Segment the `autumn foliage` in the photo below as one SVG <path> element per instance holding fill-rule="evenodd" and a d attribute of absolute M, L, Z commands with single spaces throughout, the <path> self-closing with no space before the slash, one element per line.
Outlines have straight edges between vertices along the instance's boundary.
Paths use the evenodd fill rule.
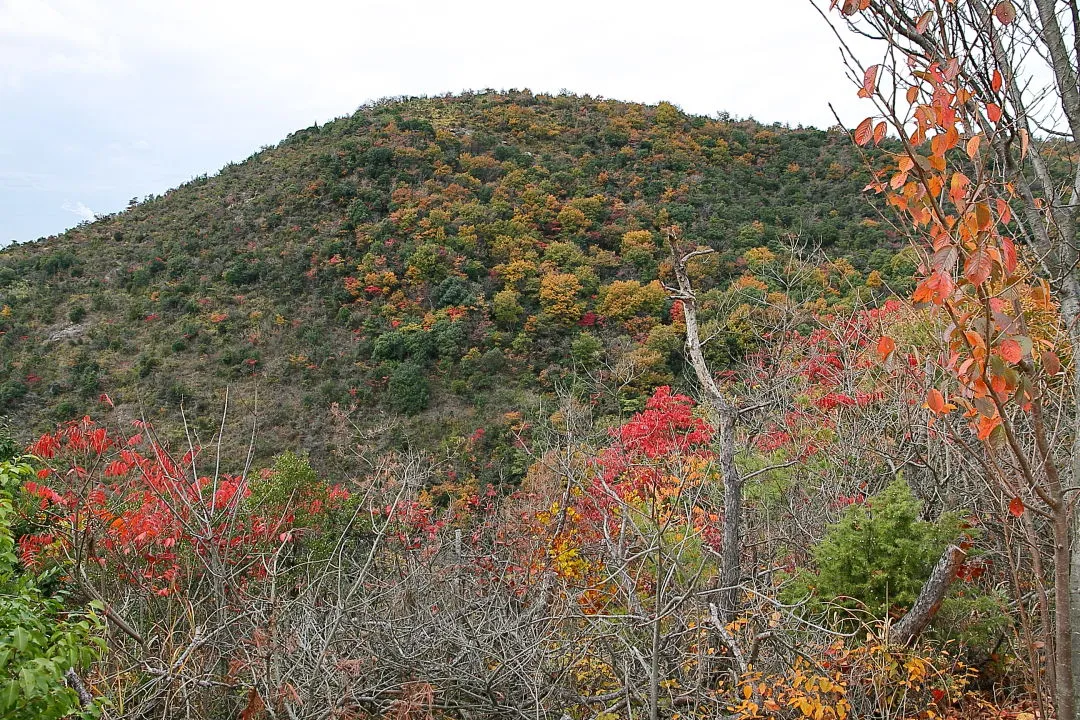
<path fill-rule="evenodd" d="M 193 476 L 192 470 L 199 461 L 197 448 L 176 459 L 154 438 L 153 428 L 137 421 L 131 435 L 119 435 L 83 417 L 37 439 L 28 450 L 44 464 L 35 481 L 27 481 L 22 489 L 35 502 L 34 530 L 19 539 L 19 554 L 26 567 L 38 569 L 75 562 L 76 572 L 107 572 L 120 580 L 162 597 L 184 591 L 206 574 L 223 570 L 247 579 L 265 576 L 267 559 L 295 540 L 318 529 L 306 525 L 339 508 L 349 499 L 349 492 L 340 486 L 304 487 L 282 501 L 270 497 L 267 485 L 273 474 L 251 481 L 242 475 Z"/>

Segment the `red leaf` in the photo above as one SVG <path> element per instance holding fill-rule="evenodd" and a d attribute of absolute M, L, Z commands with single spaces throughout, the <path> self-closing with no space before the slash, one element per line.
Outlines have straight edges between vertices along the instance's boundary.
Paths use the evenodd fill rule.
<path fill-rule="evenodd" d="M 1003 262 L 1006 273 L 1010 275 L 1015 271 L 1017 264 L 1017 256 L 1014 241 L 1008 237 L 1002 237 L 1002 252 Z"/>
<path fill-rule="evenodd" d="M 931 258 L 931 265 L 934 270 L 943 273 L 951 273 L 955 266 L 958 255 L 956 247 L 952 245 L 947 245 L 935 251 Z"/>
<path fill-rule="evenodd" d="M 1003 341 L 997 349 L 997 353 L 1002 359 L 1011 364 L 1015 364 L 1019 362 L 1023 355 L 1022 349 L 1018 342 L 1010 338 Z"/>
<path fill-rule="evenodd" d="M 992 88 L 994 92 L 999 92 L 1003 85 L 1003 78 L 999 70 L 995 69 L 992 76 Z"/>
<path fill-rule="evenodd" d="M 1011 210 L 1007 202 L 1001 198 L 996 198 L 995 203 L 996 209 L 1001 223 L 1008 224 L 1011 220 Z"/>
<path fill-rule="evenodd" d="M 1009 503 L 1008 510 L 1011 516 L 1019 518 L 1023 515 L 1025 508 L 1024 502 L 1018 497 L 1013 497 Z"/>
<path fill-rule="evenodd" d="M 1002 111 L 998 105 L 993 103 L 988 103 L 986 107 L 987 115 L 991 122 L 997 123 L 1001 119 Z"/>

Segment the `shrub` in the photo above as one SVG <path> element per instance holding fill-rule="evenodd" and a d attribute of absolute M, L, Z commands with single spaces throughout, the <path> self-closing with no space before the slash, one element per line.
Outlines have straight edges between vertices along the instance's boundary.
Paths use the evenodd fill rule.
<path fill-rule="evenodd" d="M 391 405 L 396 411 L 411 415 L 415 414 L 425 409 L 428 405 L 430 392 L 427 380 L 420 366 L 412 362 L 404 362 L 397 366 L 391 374 L 388 383 Z"/>
<path fill-rule="evenodd" d="M 864 610 L 877 618 L 884 618 L 892 607 L 906 608 L 911 606 L 944 549 L 961 535 L 960 518 L 948 513 L 935 522 L 920 520 L 921 505 L 903 479 L 896 479 L 884 490 L 863 504 L 855 503 L 848 507 L 839 521 L 828 529 L 825 536 L 811 551 L 817 567 L 816 572 L 804 571 L 797 576 L 795 582 L 784 590 L 787 601 L 797 600 L 808 592 L 814 595 L 814 605 L 827 602 L 846 608 Z"/>
<path fill-rule="evenodd" d="M 80 715 L 84 717 L 97 716 L 99 708 L 95 705 L 84 709 L 76 691 L 65 683 L 65 676 L 68 672 L 89 664 L 104 651 L 103 624 L 94 609 L 66 613 L 60 598 L 43 596 L 33 576 L 19 573 L 11 524 L 14 519 L 12 496 L 20 485 L 34 477 L 33 468 L 24 460 L 6 459 L 0 463 L 0 717 L 51 719 Z"/>

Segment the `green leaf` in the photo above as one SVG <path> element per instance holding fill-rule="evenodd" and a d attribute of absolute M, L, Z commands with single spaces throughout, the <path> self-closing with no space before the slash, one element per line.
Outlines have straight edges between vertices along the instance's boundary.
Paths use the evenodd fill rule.
<path fill-rule="evenodd" d="M 25 650 L 29 641 L 29 633 L 24 627 L 19 626 L 14 629 L 12 643 L 17 651 L 21 652 Z"/>

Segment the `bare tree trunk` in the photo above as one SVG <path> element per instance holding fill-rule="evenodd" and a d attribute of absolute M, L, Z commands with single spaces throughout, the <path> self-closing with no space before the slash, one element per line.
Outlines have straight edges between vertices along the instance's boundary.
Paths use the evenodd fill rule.
<path fill-rule="evenodd" d="M 1074 608 L 1078 600 L 1073 594 L 1072 564 L 1075 560 L 1072 547 L 1070 507 L 1058 466 L 1048 439 L 1041 398 L 1037 397 L 1032 400 L 1033 428 L 1036 446 L 1046 479 L 1053 530 L 1054 617 L 1055 706 L 1059 718 L 1077 719 L 1077 686 L 1076 682 L 1077 660 L 1073 651 Z M 1073 348 L 1077 347 L 1073 337 L 1076 327 L 1073 322 L 1069 327 Z M 1080 406 L 1075 406 L 1074 424 L 1080 420 Z M 1077 319 L 1065 317 L 1066 322 Z"/>
<path fill-rule="evenodd" d="M 661 615 L 663 606 L 662 593 L 664 587 L 662 564 L 663 556 L 662 541 L 659 541 L 656 556 L 656 585 L 653 612 L 653 623 L 652 627 L 649 688 L 649 714 L 650 720 L 659 720 L 659 705 L 660 645 Z"/>
<path fill-rule="evenodd" d="M 1069 603 L 1067 614 L 1070 627 L 1069 638 L 1071 659 L 1072 703 L 1074 720 L 1080 720 L 1080 633 L 1072 630 L 1080 628 L 1080 515 L 1072 510 L 1070 499 L 1066 496 L 1061 499 L 1065 505 L 1061 513 L 1067 526 L 1066 551 L 1068 558 L 1067 596 Z M 1061 296 L 1061 314 L 1069 336 L 1074 356 L 1080 346 L 1080 280 L 1075 269 L 1064 278 Z M 1080 482 L 1080 375 L 1074 366 L 1072 381 L 1073 434 L 1071 452 L 1070 476 L 1073 486 Z M 1057 541 L 1055 537 L 1055 570 L 1057 570 Z M 1064 615 L 1059 613 L 1059 619 Z"/>
<path fill-rule="evenodd" d="M 934 618 L 956 575 L 957 570 L 968 554 L 956 545 L 949 545 L 936 564 L 930 576 L 922 588 L 915 602 L 905 615 L 893 625 L 890 631 L 890 639 L 899 644 L 905 645 L 917 638 Z"/>
<path fill-rule="evenodd" d="M 724 511 L 719 598 L 720 617 L 729 622 L 735 615 L 738 604 L 738 587 L 741 581 L 742 509 L 742 482 L 735 460 L 735 427 L 739 412 L 720 391 L 703 355 L 696 309 L 696 299 L 687 270 L 687 262 L 694 258 L 712 253 L 712 249 L 696 250 L 683 254 L 678 247 L 681 237 L 677 228 L 670 228 L 668 237 L 672 251 L 678 288 L 671 296 L 681 301 L 686 327 L 686 345 L 688 358 L 692 366 L 706 402 L 715 415 L 718 458 L 724 486 Z"/>
<path fill-rule="evenodd" d="M 81 706 L 88 709 L 93 703 L 93 697 L 77 673 L 74 668 L 69 668 L 64 675 L 65 680 L 69 687 L 75 690 L 80 699 Z"/>
<path fill-rule="evenodd" d="M 1072 629 L 1075 602 L 1072 594 L 1075 584 L 1071 579 L 1071 562 L 1075 559 L 1070 552 L 1070 524 L 1063 498 L 1063 508 L 1054 511 L 1054 573 L 1055 595 L 1055 657 L 1058 670 L 1056 678 L 1057 709 L 1059 718 L 1077 718 L 1075 674 L 1077 670 L 1073 649 L 1075 638 Z"/>

